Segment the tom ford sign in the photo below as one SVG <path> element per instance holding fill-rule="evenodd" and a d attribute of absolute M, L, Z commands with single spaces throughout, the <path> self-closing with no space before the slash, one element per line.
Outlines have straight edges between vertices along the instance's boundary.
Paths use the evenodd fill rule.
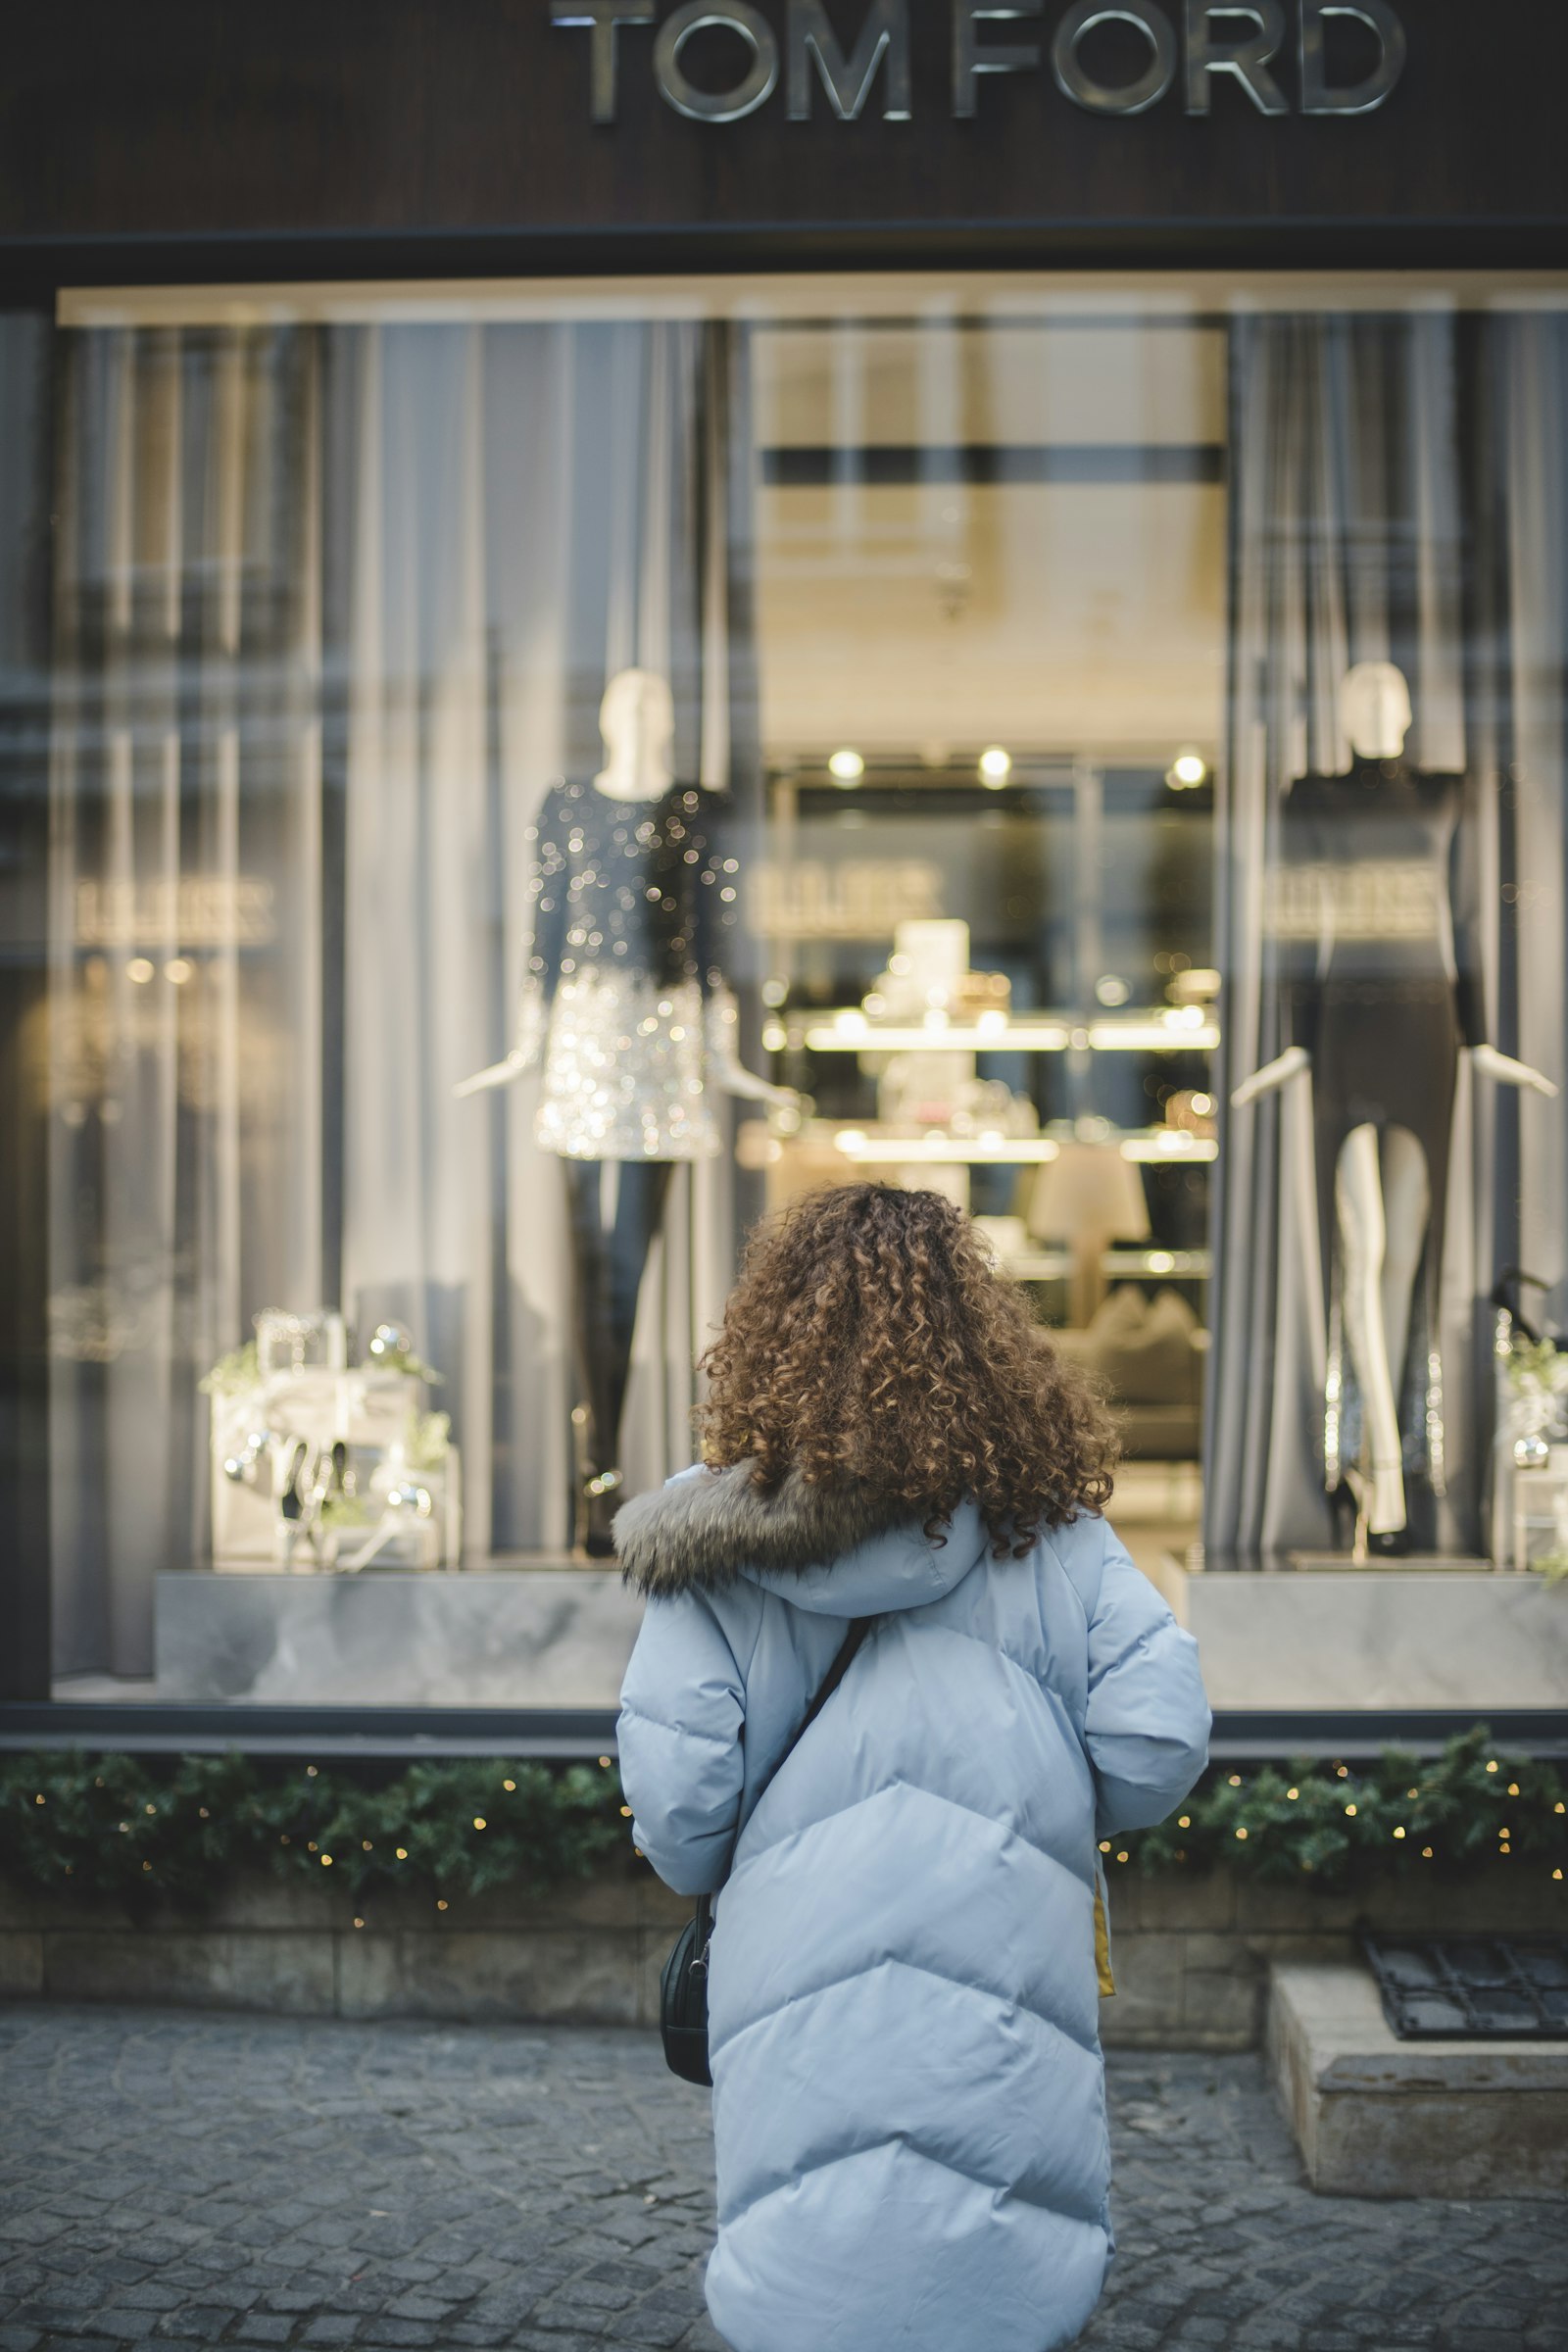
<path fill-rule="evenodd" d="M 1383 105 L 1398 82 L 1407 54 L 1404 30 L 1390 0 L 1298 0 L 1290 18 L 1281 0 L 1185 0 L 1178 13 L 1152 0 L 1078 0 L 1031 38 L 996 38 L 994 25 L 1029 27 L 1045 15 L 1044 0 L 951 0 L 951 113 L 959 121 L 976 116 L 984 76 L 1048 74 L 1062 97 L 1093 116 L 1136 117 L 1170 100 L 1195 117 L 1208 114 L 1216 81 L 1234 81 L 1261 116 L 1346 117 L 1370 113 Z M 869 0 L 852 40 L 843 43 L 822 0 L 785 0 L 782 38 L 753 0 L 683 0 L 661 20 L 651 0 L 552 0 L 553 24 L 587 32 L 589 114 L 596 124 L 617 121 L 620 77 L 633 43 L 653 31 L 647 61 L 660 95 L 677 115 L 710 124 L 736 123 L 765 106 L 783 81 L 787 119 L 808 122 L 818 104 L 841 122 L 856 122 L 870 108 L 890 122 L 912 120 L 909 0 Z M 746 63 L 740 78 L 724 89 L 701 87 L 688 71 L 684 53 L 695 35 L 717 28 L 739 38 Z M 1090 35 L 1104 24 L 1131 29 L 1144 63 L 1130 79 L 1104 80 L 1087 54 Z M 1331 70 L 1327 31 L 1334 19 L 1354 21 L 1374 51 L 1353 79 L 1336 78 Z"/>

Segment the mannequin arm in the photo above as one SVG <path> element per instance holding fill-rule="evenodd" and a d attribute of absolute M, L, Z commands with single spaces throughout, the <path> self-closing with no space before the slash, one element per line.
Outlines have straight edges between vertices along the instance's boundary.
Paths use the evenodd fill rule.
<path fill-rule="evenodd" d="M 737 1049 L 738 1011 L 728 989 L 716 988 L 709 998 L 705 1024 L 710 1081 L 718 1090 L 743 1100 L 758 1102 L 778 1108 L 797 1108 L 800 1099 L 794 1090 L 779 1087 L 752 1072 L 740 1061 Z"/>
<path fill-rule="evenodd" d="M 1501 1084 L 1534 1090 L 1548 1099 L 1557 1098 L 1559 1087 L 1542 1072 L 1502 1054 L 1489 1044 L 1481 1043 L 1470 1048 L 1473 1067 Z"/>
<path fill-rule="evenodd" d="M 512 1083 L 531 1065 L 531 1057 L 518 1048 L 514 1048 L 504 1059 L 457 1083 L 452 1090 L 455 1099 L 465 1099 L 482 1091 L 497 1089 Z"/>
<path fill-rule="evenodd" d="M 720 1090 L 738 1098 L 757 1102 L 780 1108 L 798 1107 L 800 1097 L 794 1090 L 776 1085 L 753 1073 L 737 1060 L 721 1061 L 715 1057 L 712 1063 L 713 1081 Z"/>
<path fill-rule="evenodd" d="M 1233 1090 L 1230 1100 L 1234 1107 L 1244 1106 L 1266 1093 L 1279 1089 L 1297 1075 L 1310 1066 L 1310 1057 L 1304 1048 L 1294 1046 L 1253 1073 Z"/>
<path fill-rule="evenodd" d="M 539 1063 L 549 1014 L 542 990 L 531 978 L 524 985 L 519 1001 L 514 1044 L 505 1058 L 457 1083 L 452 1090 L 458 1100 L 511 1084 Z"/>

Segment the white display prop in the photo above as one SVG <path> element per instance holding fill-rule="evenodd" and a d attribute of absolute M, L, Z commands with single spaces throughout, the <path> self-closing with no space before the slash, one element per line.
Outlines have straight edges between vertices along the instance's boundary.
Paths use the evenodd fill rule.
<path fill-rule="evenodd" d="M 1513 1518 L 1513 1566 L 1518 1571 L 1534 1571 L 1554 1580 L 1568 1577 L 1568 1445 L 1553 1445 L 1545 1466 L 1515 1468 L 1512 1483 Z"/>
<path fill-rule="evenodd" d="M 364 1362 L 351 1365 L 344 1318 L 328 1309 L 301 1317 L 267 1309 L 259 1315 L 253 1364 L 248 1350 L 217 1369 L 206 1384 L 212 1398 L 212 1523 L 214 1567 L 220 1570 L 353 1573 L 369 1566 L 423 1570 L 457 1567 L 461 1556 L 461 1465 L 444 1418 L 426 1408 L 426 1373 L 401 1325 L 378 1325 Z"/>

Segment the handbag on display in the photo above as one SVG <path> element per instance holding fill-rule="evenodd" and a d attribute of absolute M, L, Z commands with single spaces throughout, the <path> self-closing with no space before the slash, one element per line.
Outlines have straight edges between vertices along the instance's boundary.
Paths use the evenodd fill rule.
<path fill-rule="evenodd" d="M 702 2085 L 710 2085 L 708 2023 L 708 1967 L 713 1921 L 714 1893 L 698 1896 L 693 1919 L 681 1930 L 665 1964 L 661 1981 L 661 2029 L 666 2066 L 681 2079 Z M 853 1620 L 812 1701 L 758 1791 L 758 1801 L 832 1696 L 876 1619 L 865 1617 Z"/>

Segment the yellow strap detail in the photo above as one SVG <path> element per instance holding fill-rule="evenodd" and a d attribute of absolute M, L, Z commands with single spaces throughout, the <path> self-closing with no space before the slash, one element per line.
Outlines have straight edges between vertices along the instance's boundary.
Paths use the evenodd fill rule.
<path fill-rule="evenodd" d="M 1096 1961 L 1100 1994 L 1103 1997 L 1112 1997 L 1116 1989 L 1111 1968 L 1108 1924 L 1104 1895 L 1097 1884 L 1095 1894 L 1094 1923 Z"/>

